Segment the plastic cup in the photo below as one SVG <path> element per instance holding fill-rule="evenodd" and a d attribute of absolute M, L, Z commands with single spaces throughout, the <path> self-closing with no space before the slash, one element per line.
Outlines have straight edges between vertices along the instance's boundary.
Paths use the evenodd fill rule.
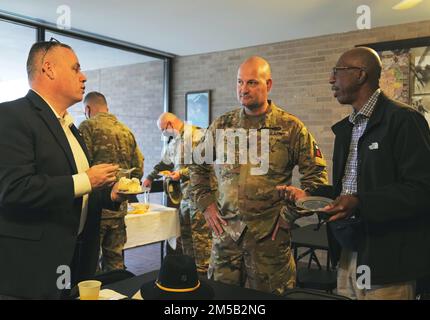
<path fill-rule="evenodd" d="M 148 210 L 149 207 L 149 190 L 145 190 L 145 192 L 143 194 L 143 202 L 146 206 Z"/>
<path fill-rule="evenodd" d="M 99 296 L 100 288 L 102 283 L 100 281 L 94 280 L 86 280 L 88 281 L 83 281 L 78 283 L 79 292 L 80 298 L 80 300 L 98 300 Z"/>

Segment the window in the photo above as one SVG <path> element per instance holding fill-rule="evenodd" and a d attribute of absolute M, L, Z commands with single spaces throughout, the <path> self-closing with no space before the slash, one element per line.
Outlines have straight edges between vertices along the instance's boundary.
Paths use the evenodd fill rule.
<path fill-rule="evenodd" d="M 36 40 L 36 31 L 34 28 L 21 25 L 0 20 L 0 44 L 1 49 L 0 56 L 0 102 L 14 100 L 25 95 L 29 89 L 26 70 L 26 62 L 28 53 L 31 46 Z"/>

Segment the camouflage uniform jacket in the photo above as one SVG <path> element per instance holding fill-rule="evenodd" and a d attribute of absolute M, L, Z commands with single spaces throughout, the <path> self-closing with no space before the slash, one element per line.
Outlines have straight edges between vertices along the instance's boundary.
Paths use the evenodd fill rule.
<path fill-rule="evenodd" d="M 199 208 L 203 213 L 209 204 L 216 202 L 223 218 L 228 221 L 228 226 L 223 229 L 236 241 L 246 227 L 259 239 L 263 238 L 272 232 L 279 215 L 283 202 L 275 187 L 279 185 L 291 185 L 293 167 L 298 165 L 301 175 L 301 188 L 310 190 L 321 184 L 327 184 L 326 163 L 314 139 L 300 120 L 269 101 L 268 111 L 263 115 L 255 117 L 247 116 L 242 107 L 227 113 L 215 120 L 208 129 L 200 144 L 206 145 L 205 152 L 213 148 L 213 165 L 207 164 L 194 164 L 190 167 L 191 193 Z M 244 130 L 249 138 L 245 145 L 239 145 L 238 139 L 234 139 L 234 163 L 219 164 L 219 159 L 228 159 L 225 149 L 217 153 L 220 143 L 215 143 L 211 146 L 210 140 L 216 141 L 217 129 L 231 129 L 230 131 Z M 251 151 L 247 162 L 240 161 L 240 152 L 250 151 L 251 131 L 256 132 L 256 140 L 261 162 L 264 158 L 264 153 L 268 154 L 268 162 L 265 173 L 257 175 L 250 173 L 258 166 L 251 160 Z M 209 189 L 210 169 L 212 165 L 218 182 L 218 195 L 213 194 Z"/>
<path fill-rule="evenodd" d="M 189 165 L 193 159 L 186 156 L 187 152 L 190 156 L 194 147 L 201 139 L 203 130 L 196 126 L 192 126 L 185 123 L 180 132 L 180 134 L 170 140 L 163 152 L 162 160 L 157 164 L 154 167 L 152 171 L 146 178 L 152 181 L 159 177 L 159 172 L 164 170 L 175 171 L 179 171 L 181 178 L 180 178 L 182 197 L 183 200 L 189 200 Z"/>
<path fill-rule="evenodd" d="M 128 127 L 118 121 L 116 117 L 109 113 L 100 112 L 93 117 L 80 123 L 79 129 L 84 139 L 90 155 L 90 163 L 93 165 L 104 163 L 109 163 L 118 164 L 121 168 L 128 169 L 133 167 L 137 168 L 131 173 L 131 177 L 141 179 L 143 174 L 143 168 L 144 158 L 137 144 L 134 136 Z M 102 218 L 111 218 L 125 215 L 127 209 L 126 204 L 122 204 L 119 212 L 103 209 Z"/>

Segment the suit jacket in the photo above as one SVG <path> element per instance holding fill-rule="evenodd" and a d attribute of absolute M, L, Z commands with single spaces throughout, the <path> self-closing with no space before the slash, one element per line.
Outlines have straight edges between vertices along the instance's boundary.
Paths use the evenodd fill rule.
<path fill-rule="evenodd" d="M 357 187 L 360 204 L 356 214 L 362 219 L 359 229 L 358 250 L 358 265 L 366 265 L 370 267 L 372 284 L 383 284 L 415 280 L 430 273 L 430 170 L 429 166 L 430 152 L 430 134 L 428 124 L 422 115 L 406 105 L 389 99 L 382 92 L 358 145 L 358 160 Z M 332 126 L 335 137 L 333 160 L 333 184 L 332 188 L 322 187 L 316 194 L 330 196 L 334 198 L 341 194 L 342 180 L 349 151 L 353 125 L 346 118 Z M 327 228 L 334 263 L 338 261 L 341 249 L 333 236 L 331 228 Z"/>
<path fill-rule="evenodd" d="M 78 173 L 69 143 L 58 120 L 50 108 L 40 96 L 30 90 L 26 96 L 17 100 L 0 104 L 0 268 L 0 294 L 28 298 L 59 298 L 61 293 L 57 286 L 57 279 L 63 274 L 60 266 L 72 266 L 72 273 L 77 275 L 76 280 L 89 277 L 95 272 L 98 250 L 98 233 L 101 201 L 110 202 L 109 192 L 92 193 L 89 199 L 88 214 L 84 230 L 80 236 L 81 249 L 74 259 L 75 263 L 79 260 L 80 270 L 73 269 L 72 262 L 76 245 L 82 205 L 82 198 L 75 198 L 72 175 Z M 72 131 L 87 155 L 85 145 L 76 128 L 72 126 Z"/>

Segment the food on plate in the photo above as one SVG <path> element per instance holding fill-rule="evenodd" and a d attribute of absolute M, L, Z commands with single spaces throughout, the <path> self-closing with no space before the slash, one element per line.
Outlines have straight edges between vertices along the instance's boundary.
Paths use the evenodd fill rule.
<path fill-rule="evenodd" d="M 166 176 L 170 176 L 171 172 L 168 170 L 162 170 L 164 171 L 160 171 L 159 174 L 159 175 Z"/>
<path fill-rule="evenodd" d="M 149 208 L 149 204 L 147 203 L 130 203 L 131 210 L 130 208 L 129 213 L 134 214 L 142 214 L 147 212 Z"/>
<path fill-rule="evenodd" d="M 125 177 L 121 177 L 119 181 L 118 189 L 120 192 L 137 193 L 142 192 L 142 188 L 140 184 L 140 181 L 136 178 L 129 179 Z"/>

